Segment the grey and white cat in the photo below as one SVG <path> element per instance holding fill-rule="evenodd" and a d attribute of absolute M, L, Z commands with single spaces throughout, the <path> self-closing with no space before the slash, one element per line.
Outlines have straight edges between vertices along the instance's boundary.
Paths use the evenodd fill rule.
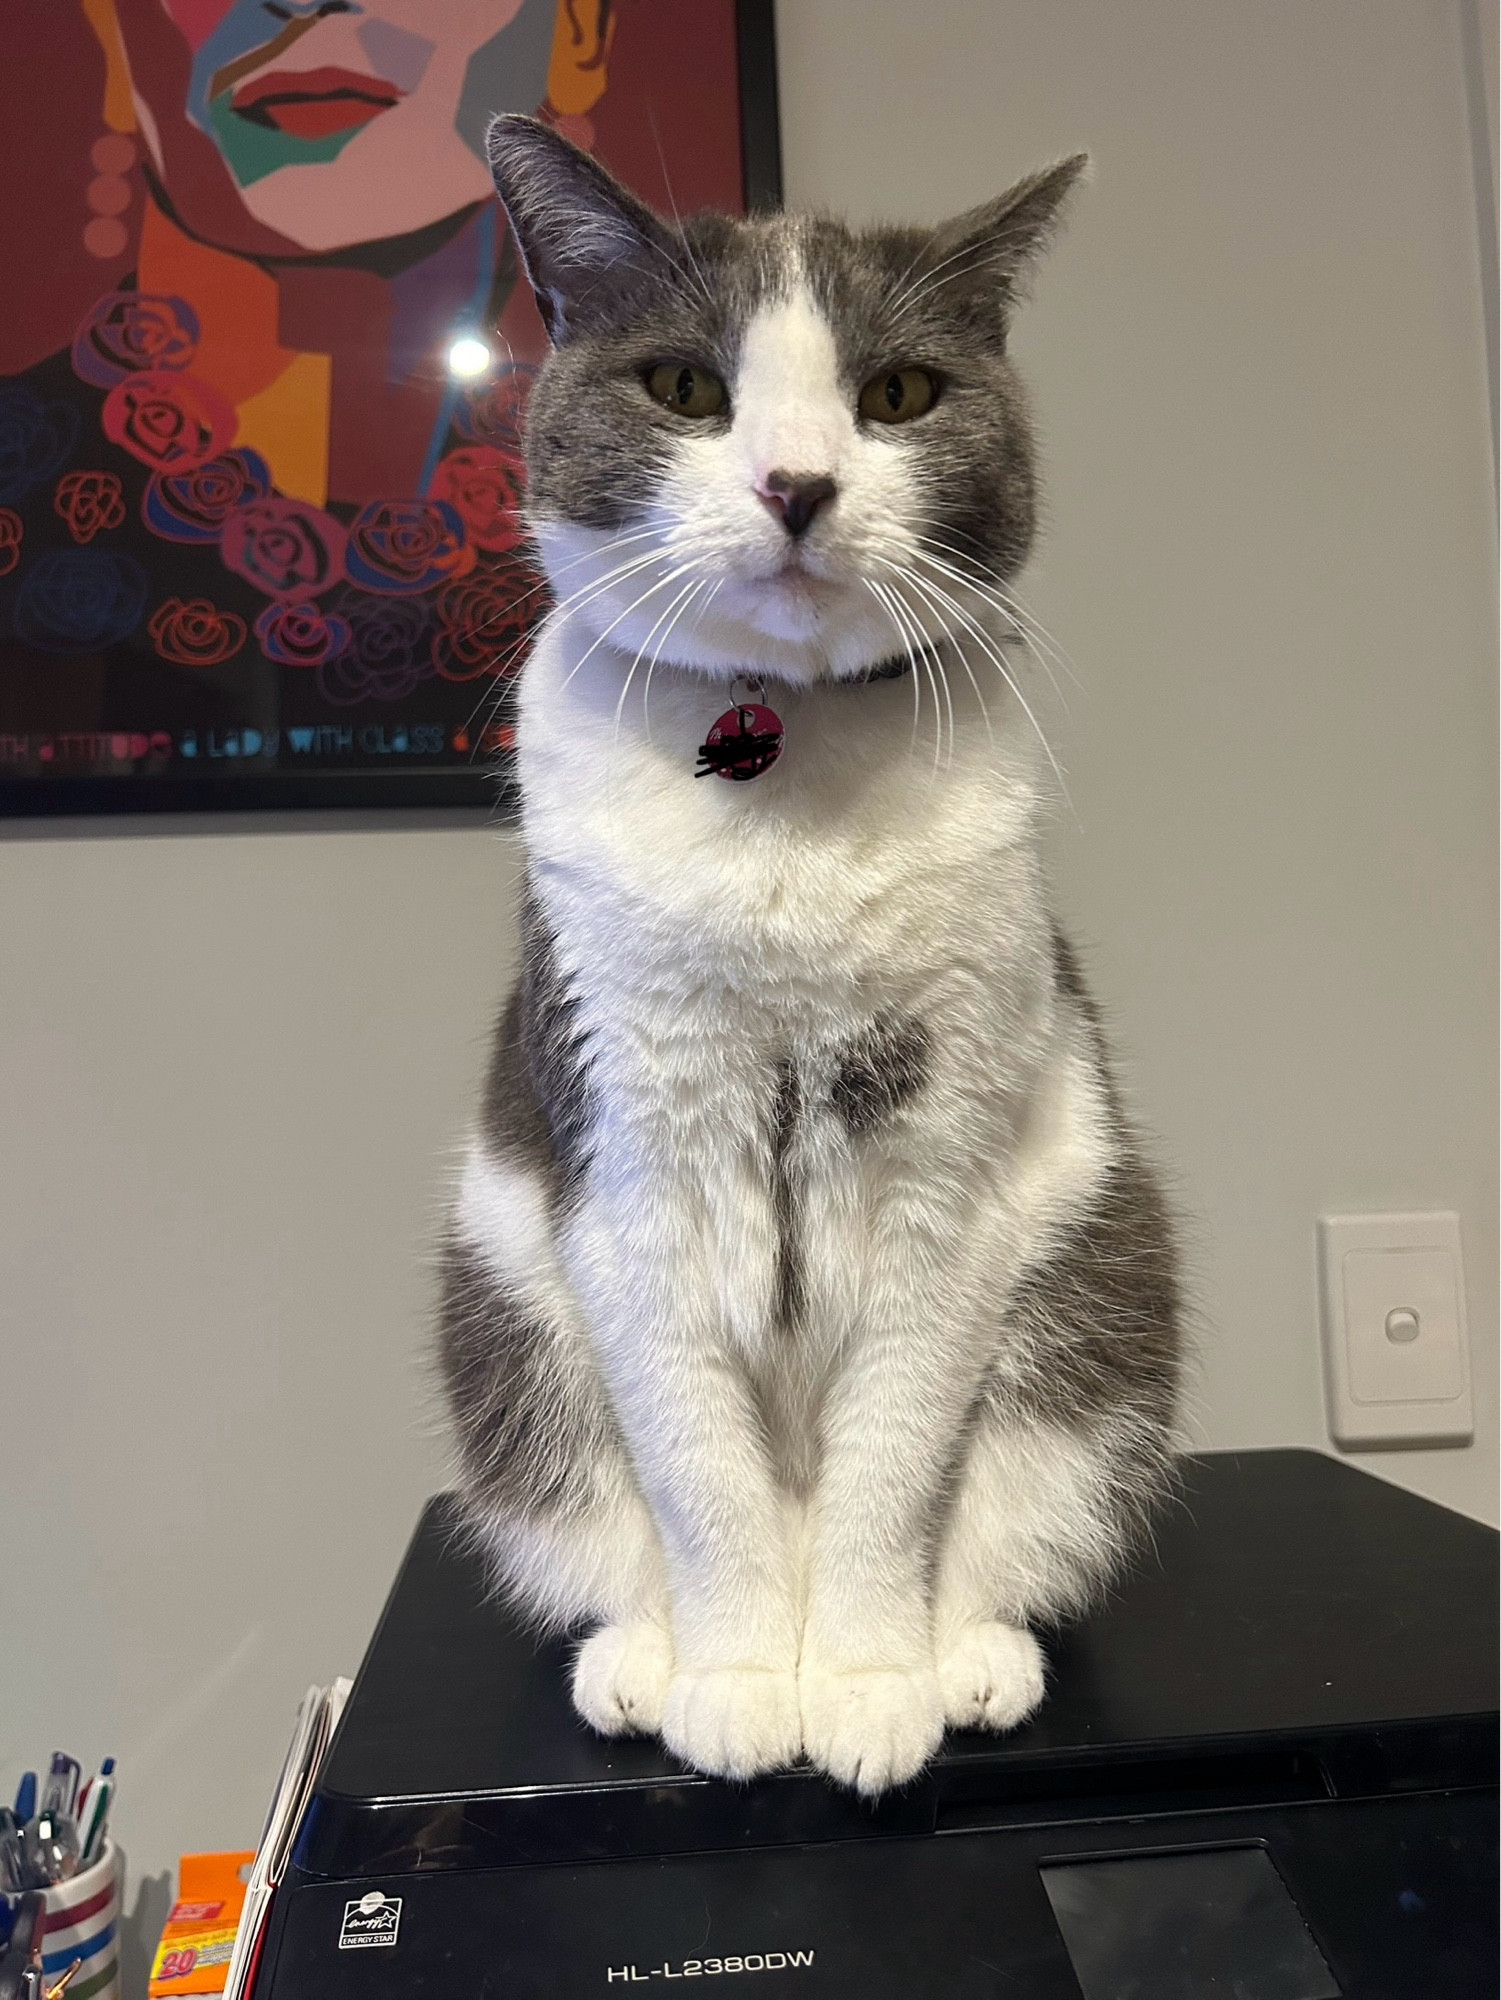
<path fill-rule="evenodd" d="M 804 1756 L 869 1794 L 913 1775 L 952 1726 L 1008 1729 L 1043 1698 L 1044 1658 L 1028 1627 L 1086 1603 L 1128 1552 L 1167 1480 L 1178 1351 L 1175 1263 L 1163 1206 L 1126 1122 L 1076 962 L 1052 922 L 1038 858 L 1043 753 L 1001 648 L 1027 622 L 1006 591 L 1034 536 L 1033 446 L 1006 336 L 1021 279 L 1083 163 L 1069 159 L 941 228 L 854 231 L 826 218 L 704 216 L 669 227 L 547 127 L 509 116 L 491 128 L 491 165 L 553 343 L 528 414 L 529 522 L 558 600 L 523 671 L 518 762 L 528 877 L 522 981 L 504 1016 L 449 1235 L 440 1345 L 469 1513 L 507 1590 L 544 1624 L 589 1631 L 573 1671 L 576 1707 L 601 1732 L 654 1732 L 700 1769 L 742 1778 Z M 777 710 L 786 748 L 751 782 L 696 774 L 709 727 L 734 698 Z"/>

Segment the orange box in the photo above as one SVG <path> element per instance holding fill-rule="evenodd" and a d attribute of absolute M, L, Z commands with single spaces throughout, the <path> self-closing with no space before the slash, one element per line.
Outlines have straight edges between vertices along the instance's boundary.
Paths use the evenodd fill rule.
<path fill-rule="evenodd" d="M 167 2000 L 174 1995 L 210 1995 L 222 1993 L 247 1890 L 241 1872 L 247 1874 L 255 1856 L 253 1851 L 186 1855 L 180 1858 L 178 1900 L 171 1909 L 154 1959 L 148 1990 L 151 2000 Z"/>

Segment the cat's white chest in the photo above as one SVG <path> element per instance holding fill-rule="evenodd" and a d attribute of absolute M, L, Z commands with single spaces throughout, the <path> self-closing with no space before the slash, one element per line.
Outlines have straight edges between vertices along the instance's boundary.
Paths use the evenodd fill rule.
<path fill-rule="evenodd" d="M 827 1009 L 857 1015 L 951 967 L 965 933 L 1033 922 L 1036 885 L 1029 841 L 1034 792 L 1027 757 L 998 751 L 960 706 L 956 725 L 921 711 L 907 682 L 769 693 L 786 726 L 783 754 L 765 775 L 743 782 L 695 774 L 698 748 L 726 701 L 722 684 L 660 675 L 649 693 L 632 687 L 621 700 L 619 664 L 596 655 L 581 666 L 562 636 L 551 635 L 530 664 L 522 693 L 520 762 L 527 842 L 539 895 L 566 954 L 612 986 L 688 1007 L 727 995 L 794 1020 Z"/>

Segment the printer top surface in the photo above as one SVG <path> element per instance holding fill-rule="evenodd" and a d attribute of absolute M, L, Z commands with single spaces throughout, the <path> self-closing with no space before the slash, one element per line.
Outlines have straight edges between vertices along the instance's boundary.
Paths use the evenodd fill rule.
<path fill-rule="evenodd" d="M 950 1735 L 937 1763 L 940 1770 L 981 1760 L 1017 1771 L 1208 1739 L 1286 1738 L 1354 1731 L 1389 1722 L 1493 1714 L 1497 1700 L 1496 1535 L 1492 1530 L 1311 1450 L 1266 1450 L 1185 1457 L 1181 1495 L 1159 1523 L 1155 1548 L 1094 1615 L 1044 1640 L 1050 1664 L 1048 1699 L 1033 1720 L 1005 1737 Z M 481 1565 L 459 1534 L 456 1501 L 443 1495 L 428 1503 L 366 1656 L 316 1790 L 325 1807 L 550 1793 L 701 1784 L 656 1741 L 599 1739 L 574 1715 L 567 1692 L 568 1644 L 535 1642 L 486 1591 Z"/>

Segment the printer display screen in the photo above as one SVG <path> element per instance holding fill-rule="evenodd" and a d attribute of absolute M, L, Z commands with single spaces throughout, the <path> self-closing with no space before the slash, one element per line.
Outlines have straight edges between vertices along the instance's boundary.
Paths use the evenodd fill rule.
<path fill-rule="evenodd" d="M 1042 1865 L 1041 1876 L 1085 2000 L 1211 2000 L 1211 1996 L 1235 1995 L 1237 2000 L 1342 2000 L 1341 1991 L 1264 1848 L 1246 1845 Z"/>

